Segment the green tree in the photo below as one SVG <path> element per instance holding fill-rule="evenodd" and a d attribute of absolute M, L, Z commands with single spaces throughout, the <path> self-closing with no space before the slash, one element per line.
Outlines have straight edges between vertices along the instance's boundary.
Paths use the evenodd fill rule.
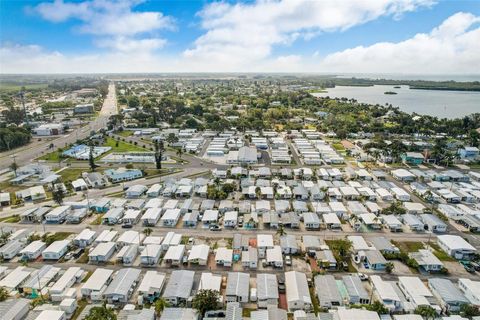
<path fill-rule="evenodd" d="M 95 162 L 95 161 L 93 153 L 94 148 L 93 144 L 90 145 L 89 154 L 89 165 L 92 172 L 94 172 L 96 167 Z"/>
<path fill-rule="evenodd" d="M 460 316 L 470 318 L 480 316 L 480 309 L 476 306 L 469 304 L 462 304 L 460 308 Z"/>
<path fill-rule="evenodd" d="M 406 213 L 406 209 L 405 209 L 400 201 L 394 201 L 387 207 L 383 209 L 382 210 L 382 214 L 386 214 L 387 215 L 392 214 L 397 215 L 401 215 Z"/>
<path fill-rule="evenodd" d="M 218 306 L 219 296 L 219 292 L 216 290 L 207 289 L 209 290 L 199 290 L 192 300 L 192 305 L 194 309 L 195 309 L 203 316 L 205 312 L 211 310 L 215 310 Z"/>
<path fill-rule="evenodd" d="M 10 166 L 10 168 L 14 173 L 15 177 L 17 177 L 17 172 L 18 166 L 16 162 L 17 161 L 13 161 Z"/>
<path fill-rule="evenodd" d="M 287 234 L 286 233 L 284 226 L 283 228 L 283 225 L 279 225 L 278 230 L 277 228 L 276 234 L 280 236 L 281 237 Z"/>
<path fill-rule="evenodd" d="M 159 298 L 159 299 L 155 301 L 154 306 L 155 312 L 157 316 L 160 316 L 164 309 L 168 307 L 169 305 L 169 303 L 163 298 Z"/>
<path fill-rule="evenodd" d="M 181 160 L 181 158 L 183 154 L 183 148 L 179 148 L 176 150 L 176 154 Z"/>
<path fill-rule="evenodd" d="M 179 138 L 178 140 L 177 134 L 176 136 L 174 133 L 169 133 L 169 134 L 166 139 L 166 140 L 168 143 L 170 145 L 176 142 L 178 142 Z"/>
<path fill-rule="evenodd" d="M 145 228 L 143 231 L 143 232 L 147 237 L 150 236 L 153 231 L 151 228 Z"/>
<path fill-rule="evenodd" d="M 414 311 L 415 314 L 417 314 L 421 316 L 427 320 L 434 320 L 437 315 L 436 311 L 430 306 L 424 305 L 420 305 L 422 306 L 418 306 Z"/>
<path fill-rule="evenodd" d="M 379 301 L 375 301 L 375 302 L 371 304 L 366 307 L 367 310 L 376 312 L 379 314 L 388 314 L 389 312 L 388 308 L 383 305 L 384 304 Z"/>
<path fill-rule="evenodd" d="M 339 239 L 332 242 L 332 250 L 334 250 L 338 252 L 340 256 L 344 259 L 345 258 L 352 247 L 352 242 L 349 240 L 345 238 L 346 239 Z"/>
<path fill-rule="evenodd" d="M 116 320 L 117 318 L 116 314 L 115 314 L 113 309 L 109 308 L 107 308 L 105 304 L 101 306 L 91 308 L 88 314 L 84 319 L 87 320 Z"/>
<path fill-rule="evenodd" d="M 62 188 L 58 186 L 55 186 L 52 191 L 52 198 L 58 205 L 62 205 L 63 201 L 65 195 L 64 192 Z"/>
<path fill-rule="evenodd" d="M 4 287 L 0 287 L 0 302 L 2 302 L 6 300 L 7 298 L 8 300 L 9 294 L 8 290 Z"/>
<path fill-rule="evenodd" d="M 390 274 L 394 269 L 394 264 L 392 262 L 388 262 L 385 266 L 385 268 L 386 272 Z"/>
<path fill-rule="evenodd" d="M 155 159 L 156 169 L 160 170 L 162 167 L 161 163 L 163 155 L 164 150 L 164 146 L 163 141 L 159 140 L 155 140 L 155 145 L 154 143 L 155 151 Z"/>

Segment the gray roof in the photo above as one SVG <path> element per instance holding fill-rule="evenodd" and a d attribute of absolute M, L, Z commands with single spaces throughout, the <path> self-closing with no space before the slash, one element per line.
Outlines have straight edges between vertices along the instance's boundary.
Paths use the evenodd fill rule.
<path fill-rule="evenodd" d="M 22 298 L 16 299 L 8 299 L 0 303 L 0 313 L 2 316 L 1 320 L 5 320 L 22 319 L 28 313 L 30 305 L 30 301 Z"/>
<path fill-rule="evenodd" d="M 454 302 L 469 303 L 468 299 L 464 296 L 460 290 L 450 280 L 441 278 L 429 278 L 428 281 L 429 286 L 441 297 L 443 301 L 447 303 Z"/>
<path fill-rule="evenodd" d="M 132 287 L 139 277 L 141 272 L 139 269 L 129 268 L 123 268 L 125 269 L 120 269 L 112 281 L 107 288 L 104 293 L 106 295 L 121 295 L 128 296 L 128 292 Z"/>
<path fill-rule="evenodd" d="M 358 275 L 357 274 L 353 274 L 351 275 L 347 275 L 342 277 L 342 279 L 347 290 L 349 297 L 357 297 L 360 299 L 369 299 L 369 295 L 362 284 L 360 279 Z"/>
<path fill-rule="evenodd" d="M 327 304 L 332 301 L 337 301 L 342 302 L 343 300 L 339 292 L 335 279 L 332 275 L 317 275 L 314 279 L 316 292 L 319 299 L 321 305 Z"/>
<path fill-rule="evenodd" d="M 380 252 L 381 251 L 375 250 L 369 250 L 365 251 L 365 256 L 370 264 L 386 264 L 387 262 L 386 260 Z"/>
<path fill-rule="evenodd" d="M 272 299 L 278 299 L 279 295 L 278 292 L 278 288 L 277 279 L 275 274 L 257 274 L 257 296 L 259 300 Z"/>
<path fill-rule="evenodd" d="M 425 224 L 431 224 L 435 225 L 446 226 L 446 225 L 440 218 L 435 215 L 431 214 L 423 214 L 419 216 Z"/>
<path fill-rule="evenodd" d="M 181 298 L 186 299 L 190 296 L 194 281 L 194 277 L 195 273 L 194 271 L 184 270 L 174 270 L 171 274 L 169 282 L 167 284 L 165 291 L 163 295 L 165 297 L 177 297 Z"/>
<path fill-rule="evenodd" d="M 249 296 L 249 288 L 250 274 L 246 273 L 236 272 L 229 272 L 227 281 L 226 290 L 226 296 Z"/>
<path fill-rule="evenodd" d="M 198 316 L 195 310 L 190 308 L 165 308 L 162 313 L 160 320 L 197 320 Z"/>
<path fill-rule="evenodd" d="M 386 251 L 395 251 L 395 248 L 387 238 L 383 237 L 375 237 L 368 240 L 370 240 L 370 241 L 377 250 L 381 251 L 385 250 Z"/>
<path fill-rule="evenodd" d="M 242 314 L 242 308 L 241 308 L 239 303 L 237 302 L 228 302 L 226 308 L 226 315 L 225 320 L 241 320 L 243 319 Z"/>

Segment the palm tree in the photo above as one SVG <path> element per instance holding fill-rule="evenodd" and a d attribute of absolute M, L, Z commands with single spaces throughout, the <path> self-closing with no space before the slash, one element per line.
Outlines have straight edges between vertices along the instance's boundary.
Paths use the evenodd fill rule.
<path fill-rule="evenodd" d="M 105 302 L 102 306 L 94 307 L 90 309 L 89 313 L 85 318 L 85 320 L 116 320 L 117 318 L 112 308 L 107 308 Z"/>
<path fill-rule="evenodd" d="M 0 302 L 2 302 L 6 300 L 9 296 L 9 294 L 8 290 L 4 287 L 0 287 Z"/>
<path fill-rule="evenodd" d="M 168 307 L 169 305 L 169 303 L 163 298 L 159 298 L 159 299 L 155 301 L 154 307 L 156 315 L 159 316 L 160 316 L 164 309 Z"/>
<path fill-rule="evenodd" d="M 276 233 L 281 237 L 287 234 L 286 233 L 286 232 L 283 226 L 284 225 L 279 225 L 279 226 Z"/>
<path fill-rule="evenodd" d="M 176 155 L 181 159 L 183 152 L 183 148 L 178 148 L 176 152 Z"/>
<path fill-rule="evenodd" d="M 143 232 L 147 237 L 151 235 L 150 234 L 154 231 L 150 228 L 145 228 L 143 231 Z"/>

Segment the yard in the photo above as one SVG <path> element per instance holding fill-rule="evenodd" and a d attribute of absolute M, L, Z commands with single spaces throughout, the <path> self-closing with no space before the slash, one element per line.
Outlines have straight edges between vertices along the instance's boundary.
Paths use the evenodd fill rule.
<path fill-rule="evenodd" d="M 109 152 L 145 152 L 150 150 L 122 141 L 118 141 L 112 138 L 108 137 L 107 136 L 104 146 L 108 146 L 112 148 Z"/>
<path fill-rule="evenodd" d="M 59 162 L 63 159 L 60 158 L 61 152 L 62 151 L 57 150 L 52 152 L 51 152 L 44 155 L 36 159 L 41 160 L 43 160 L 53 162 Z"/>
<path fill-rule="evenodd" d="M 424 249 L 424 246 L 422 242 L 407 241 L 405 242 L 392 241 L 393 244 L 398 247 L 400 251 L 408 253 L 414 252 L 418 252 L 420 249 Z"/>
<path fill-rule="evenodd" d="M 428 244 L 433 250 L 433 254 L 441 261 L 448 261 L 452 262 L 457 261 L 452 257 L 450 256 L 442 250 L 441 249 L 438 244 L 433 242 L 429 242 Z"/>
<path fill-rule="evenodd" d="M 123 137 L 128 137 L 133 135 L 133 131 L 129 130 L 122 130 L 124 131 L 119 131 L 115 132 L 115 134 Z"/>
<path fill-rule="evenodd" d="M 72 181 L 76 180 L 76 179 L 80 178 L 82 173 L 90 171 L 90 169 L 88 168 L 67 168 L 57 173 L 62 177 L 63 182 Z"/>
<path fill-rule="evenodd" d="M 64 240 L 66 239 L 74 233 L 70 232 L 57 232 L 52 234 L 48 233 L 44 241 L 48 245 L 56 241 Z"/>

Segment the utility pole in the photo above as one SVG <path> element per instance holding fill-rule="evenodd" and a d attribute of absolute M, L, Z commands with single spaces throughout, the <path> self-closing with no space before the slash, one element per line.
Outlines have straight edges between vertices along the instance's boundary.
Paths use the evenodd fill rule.
<path fill-rule="evenodd" d="M 24 92 L 25 91 L 20 91 L 19 95 L 21 99 L 24 112 L 25 120 L 27 126 L 29 126 L 28 116 L 25 105 Z"/>

